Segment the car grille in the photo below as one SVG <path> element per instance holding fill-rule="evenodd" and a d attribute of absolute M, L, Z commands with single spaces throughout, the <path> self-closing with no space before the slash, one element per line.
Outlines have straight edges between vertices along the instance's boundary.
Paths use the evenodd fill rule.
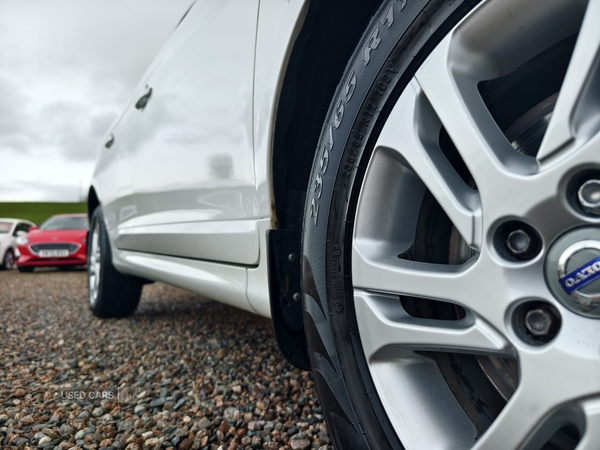
<path fill-rule="evenodd" d="M 35 244 L 30 246 L 31 252 L 37 253 L 41 250 L 63 250 L 68 249 L 69 253 L 73 253 L 77 251 L 81 247 L 77 244 L 69 243 L 50 243 L 46 244 Z"/>

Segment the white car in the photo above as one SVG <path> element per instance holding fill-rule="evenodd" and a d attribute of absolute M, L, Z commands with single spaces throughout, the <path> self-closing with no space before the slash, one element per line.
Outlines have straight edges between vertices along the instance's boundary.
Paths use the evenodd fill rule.
<path fill-rule="evenodd" d="M 337 449 L 570 449 L 600 449 L 600 25 L 600 0 L 396 0 L 374 1 L 317 0 L 197 0 L 140 83 L 129 106 L 105 136 L 89 195 L 89 302 L 94 315 L 123 317 L 136 311 L 143 282 L 157 279 L 271 318 L 282 353 L 294 364 L 313 371 L 332 439 Z"/>
<path fill-rule="evenodd" d="M 0 218 L 0 270 L 11 270 L 14 266 L 16 260 L 19 256 L 17 246 L 17 238 L 28 233 L 31 228 L 36 225 L 28 220 L 9 218 Z"/>

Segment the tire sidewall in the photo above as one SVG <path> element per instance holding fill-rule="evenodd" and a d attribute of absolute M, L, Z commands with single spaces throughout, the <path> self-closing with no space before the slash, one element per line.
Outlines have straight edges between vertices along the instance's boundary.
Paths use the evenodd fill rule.
<path fill-rule="evenodd" d="M 15 262 L 14 253 L 13 251 L 10 247 L 5 253 L 5 254 L 2 261 L 2 269 L 7 270 L 11 270 L 14 266 Z M 10 263 L 8 262 L 9 255 L 12 255 L 12 259 Z"/>
<path fill-rule="evenodd" d="M 362 448 L 403 448 L 386 415 L 377 394 L 362 350 L 353 303 L 351 271 L 351 251 L 354 214 L 359 190 L 376 138 L 389 111 L 426 56 L 459 19 L 472 9 L 476 1 L 452 1 L 424 0 L 404 1 L 390 0 L 384 2 L 367 29 L 348 66 L 331 104 L 321 135 L 310 177 L 303 227 L 303 300 L 309 352 L 317 386 L 334 443 L 339 449 Z"/>

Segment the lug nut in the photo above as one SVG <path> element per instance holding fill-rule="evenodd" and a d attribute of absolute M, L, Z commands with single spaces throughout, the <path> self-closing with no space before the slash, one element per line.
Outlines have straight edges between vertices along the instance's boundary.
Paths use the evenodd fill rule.
<path fill-rule="evenodd" d="M 545 308 L 536 308 L 528 311 L 525 317 L 525 326 L 532 335 L 537 337 L 549 335 L 555 328 L 556 317 L 552 312 Z"/>
<path fill-rule="evenodd" d="M 524 230 L 518 229 L 511 232 L 508 236 L 506 242 L 507 248 L 515 255 L 520 255 L 527 252 L 530 246 L 531 240 L 530 236 Z"/>
<path fill-rule="evenodd" d="M 600 215 L 600 180 L 594 179 L 590 179 L 581 185 L 578 191 L 578 199 L 583 209 L 587 212 L 594 215 Z"/>

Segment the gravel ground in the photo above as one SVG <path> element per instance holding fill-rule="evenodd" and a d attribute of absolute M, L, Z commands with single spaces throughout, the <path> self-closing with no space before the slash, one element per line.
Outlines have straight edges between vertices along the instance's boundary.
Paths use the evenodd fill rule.
<path fill-rule="evenodd" d="M 86 303 L 86 275 L 84 271 L 42 271 L 31 274 L 22 274 L 14 270 L 0 274 L 0 447 L 15 449 L 182 449 L 187 450 L 310 449 L 331 450 L 329 439 L 311 374 L 294 368 L 279 354 L 269 320 L 160 283 L 145 286 L 138 311 L 129 319 L 98 320 L 92 316 Z"/>

